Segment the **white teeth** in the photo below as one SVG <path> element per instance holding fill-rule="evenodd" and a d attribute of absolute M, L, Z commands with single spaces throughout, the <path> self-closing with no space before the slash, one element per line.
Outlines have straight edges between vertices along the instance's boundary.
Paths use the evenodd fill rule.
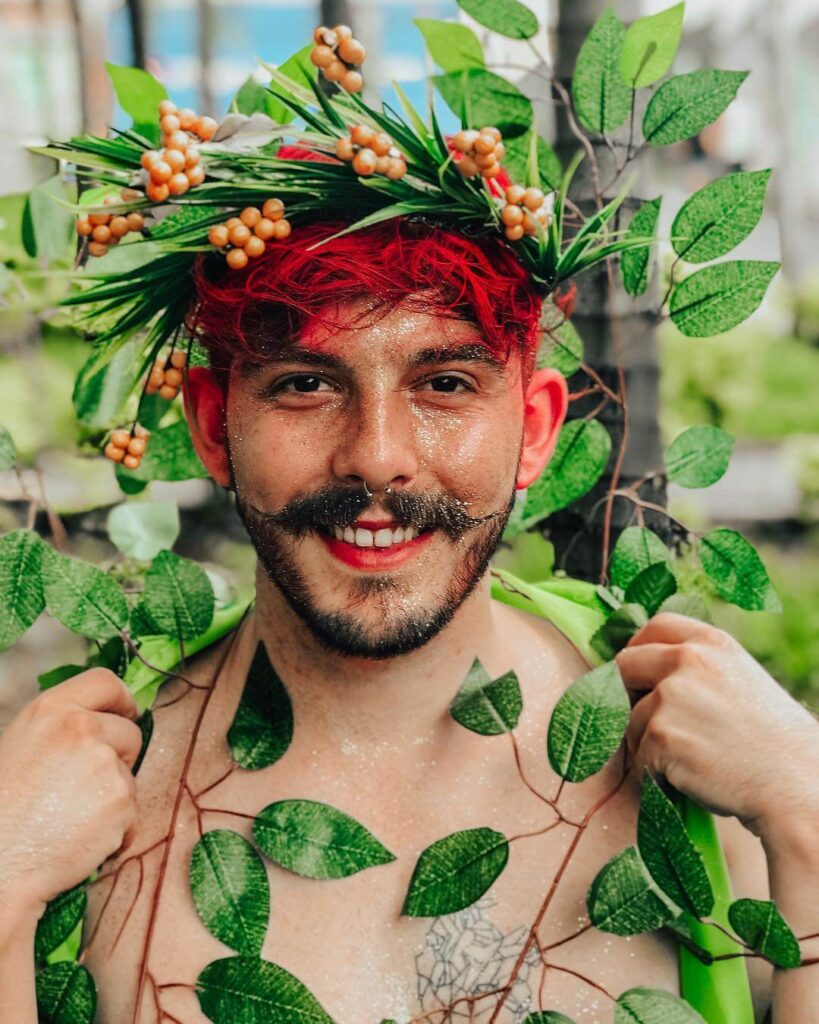
<path fill-rule="evenodd" d="M 333 528 L 334 535 L 337 540 L 343 540 L 344 530 L 340 527 L 337 526 Z"/>
<path fill-rule="evenodd" d="M 342 539 L 346 542 L 351 544 L 355 543 L 355 531 L 349 526 L 342 531 L 343 535 Z"/>
<path fill-rule="evenodd" d="M 358 527 L 355 532 L 355 545 L 361 547 L 372 547 L 374 544 L 374 537 L 372 531 Z"/>
<path fill-rule="evenodd" d="M 374 535 L 374 542 L 375 546 L 383 548 L 389 546 L 393 543 L 392 532 L 388 527 L 377 531 Z"/>
<path fill-rule="evenodd" d="M 392 532 L 392 543 L 402 543 L 404 539 L 404 529 L 399 527 Z"/>
<path fill-rule="evenodd" d="M 359 528 L 334 526 L 332 530 L 333 536 L 338 540 L 364 548 L 374 547 L 387 548 L 395 544 L 405 543 L 414 540 L 418 535 L 419 531 L 414 527 L 394 528 L 385 527 L 374 531 L 359 527 Z"/>
<path fill-rule="evenodd" d="M 417 536 L 417 532 L 416 528 L 411 527 L 407 527 L 404 531 L 404 541 L 407 542 L 413 540 Z"/>

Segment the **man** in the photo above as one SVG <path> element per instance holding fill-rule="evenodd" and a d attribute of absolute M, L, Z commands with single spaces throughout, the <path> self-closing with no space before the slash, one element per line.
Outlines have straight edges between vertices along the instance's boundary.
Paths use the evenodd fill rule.
<path fill-rule="evenodd" d="M 819 932 L 819 798 L 811 784 L 819 758 L 819 726 L 732 639 L 714 628 L 674 615 L 658 615 L 616 659 L 633 698 L 627 774 L 620 756 L 584 783 L 561 788 L 544 752 L 545 729 L 559 695 L 588 668 L 570 644 L 548 623 L 490 600 L 487 568 L 518 488 L 526 488 L 547 464 L 566 410 L 566 382 L 553 370 L 532 371 L 537 305 L 501 243 L 467 241 L 458 234 L 398 221 L 310 248 L 333 228 L 316 224 L 290 245 L 275 247 L 255 277 L 198 276 L 199 301 L 189 320 L 210 351 L 212 367 L 191 369 L 186 386 L 195 447 L 216 483 L 231 489 L 259 558 L 255 607 L 237 630 L 167 683 L 157 704 L 154 735 L 135 782 L 130 773 L 141 745 L 134 703 L 115 675 L 88 671 L 35 699 L 0 738 L 0 775 L 7 782 L 0 808 L 0 1020 L 34 1022 L 33 930 L 47 900 L 84 879 L 111 854 L 91 888 L 83 960 L 98 984 L 100 1024 L 205 1021 L 194 987 L 201 969 L 227 952 L 197 917 L 187 878 L 191 849 L 202 832 L 228 828 L 249 837 L 253 817 L 270 802 L 294 797 L 327 803 L 363 823 L 395 859 L 344 879 L 315 881 L 268 862 L 272 919 L 260 954 L 300 979 L 334 1021 L 523 1020 L 527 1013 L 551 1009 L 588 1022 L 611 1021 L 613 997 L 644 983 L 678 993 L 676 948 L 658 933 L 619 940 L 588 927 L 585 894 L 600 865 L 633 840 L 642 768 L 649 768 L 720 814 L 736 895 L 774 899 L 799 937 Z M 511 838 L 510 863 L 484 897 L 463 911 L 432 918 L 401 916 L 402 904 L 420 851 L 453 830 L 495 828 Z M 233 764 L 225 739 L 260 641 L 292 701 L 295 729 L 287 753 L 267 769 L 247 772 Z M 476 656 L 493 677 L 515 670 L 525 704 L 514 738 L 480 736 L 461 727 L 447 710 Z M 759 1018 L 772 1003 L 774 1024 L 819 1021 L 816 966 L 781 972 L 752 959 L 750 968 Z M 500 294 L 524 316 L 510 317 L 493 301 Z M 816 937 L 802 944 L 805 960 L 819 955 Z"/>

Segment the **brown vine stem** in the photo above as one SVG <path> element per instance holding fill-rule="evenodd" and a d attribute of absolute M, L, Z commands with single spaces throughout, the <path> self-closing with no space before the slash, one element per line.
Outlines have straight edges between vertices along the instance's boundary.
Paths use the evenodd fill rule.
<path fill-rule="evenodd" d="M 559 972 L 568 974 L 582 981 L 586 984 L 605 995 L 614 1002 L 618 999 L 604 987 L 576 970 L 560 965 L 549 962 L 548 967 Z"/>
<path fill-rule="evenodd" d="M 177 678 L 191 689 L 207 690 L 211 689 L 211 685 L 204 685 L 195 683 L 182 674 L 175 672 L 169 672 L 153 664 L 142 655 L 127 629 L 120 630 L 120 636 L 123 641 L 130 649 L 136 658 L 149 669 L 165 677 L 166 681 L 172 678 Z M 170 706 L 176 701 L 174 701 L 162 706 Z M 180 643 L 180 651 L 182 651 L 181 642 Z"/>
<path fill-rule="evenodd" d="M 512 744 L 515 760 L 517 770 L 522 782 L 535 796 L 550 807 L 558 816 L 562 820 L 570 824 L 575 824 L 567 821 L 558 808 L 557 802 L 551 799 L 537 789 L 528 779 L 524 771 L 519 746 L 513 730 L 510 730 L 508 734 Z"/>
<path fill-rule="evenodd" d="M 568 943 L 588 931 L 593 927 L 590 922 L 573 933 L 546 946 L 541 947 L 542 952 L 544 953 Z"/>
<path fill-rule="evenodd" d="M 476 1003 L 500 994 L 504 989 L 498 988 L 471 996 L 463 996 L 458 998 L 448 1006 L 444 1007 L 439 1007 L 412 1018 L 407 1024 L 422 1024 L 422 1022 L 431 1020 L 437 1014 L 443 1014 L 442 1022 L 447 1020 L 451 1015 L 455 1008 L 462 1004 L 467 1004 L 471 1009 Z"/>

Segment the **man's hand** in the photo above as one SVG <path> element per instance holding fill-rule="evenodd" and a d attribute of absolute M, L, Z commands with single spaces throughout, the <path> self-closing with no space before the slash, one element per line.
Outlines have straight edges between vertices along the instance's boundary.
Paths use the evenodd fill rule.
<path fill-rule="evenodd" d="M 676 788 L 721 815 L 735 815 L 763 839 L 790 817 L 808 812 L 819 820 L 819 799 L 815 794 L 819 765 L 819 724 L 807 709 L 791 698 L 731 636 L 707 624 L 676 614 L 666 613 L 654 617 L 616 657 L 625 684 L 635 700 L 626 741 L 639 769 L 647 768 L 664 775 Z"/>
<path fill-rule="evenodd" d="M 109 855 L 118 849 L 136 818 L 135 781 L 130 771 L 141 749 L 141 731 L 135 723 L 138 707 L 122 681 L 109 670 L 92 668 L 39 695 L 17 715 L 0 738 L 0 903 L 23 903 L 34 912 L 41 913 L 46 902 L 89 876 Z"/>

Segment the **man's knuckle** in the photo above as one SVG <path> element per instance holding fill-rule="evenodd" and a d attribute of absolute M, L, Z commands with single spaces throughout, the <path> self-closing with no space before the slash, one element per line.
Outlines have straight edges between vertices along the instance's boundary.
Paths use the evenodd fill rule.
<path fill-rule="evenodd" d="M 71 710 L 65 714 L 62 723 L 62 727 L 67 735 L 73 740 L 83 740 L 96 737 L 99 733 L 99 725 L 92 713 L 82 710 Z"/>

